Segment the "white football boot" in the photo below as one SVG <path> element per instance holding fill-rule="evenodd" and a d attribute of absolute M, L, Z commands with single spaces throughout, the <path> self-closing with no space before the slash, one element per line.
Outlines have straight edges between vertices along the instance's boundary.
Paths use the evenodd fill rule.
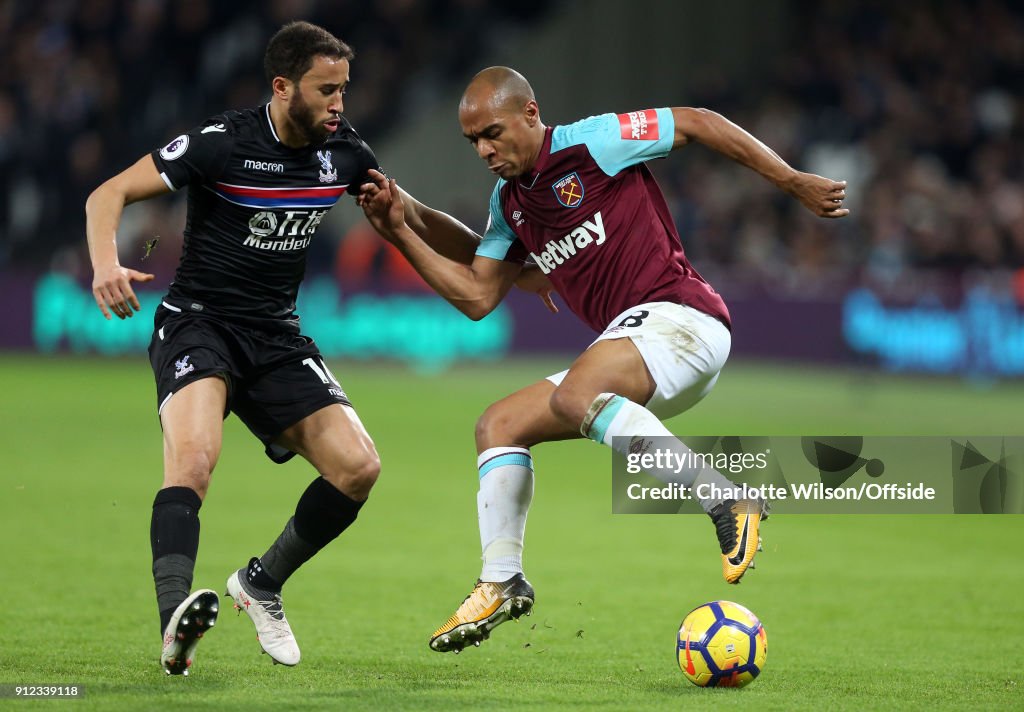
<path fill-rule="evenodd" d="M 231 574 L 227 581 L 227 595 L 233 599 L 236 610 L 245 612 L 254 624 L 259 642 L 264 652 L 269 655 L 275 664 L 294 666 L 300 662 L 300 651 L 296 640 L 284 613 L 281 594 L 252 588 L 246 580 L 246 566 Z"/>
<path fill-rule="evenodd" d="M 164 632 L 160 664 L 167 675 L 188 675 L 194 660 L 194 651 L 204 633 L 215 625 L 219 607 L 219 598 L 215 591 L 208 589 L 201 589 L 188 596 L 175 610 Z"/>

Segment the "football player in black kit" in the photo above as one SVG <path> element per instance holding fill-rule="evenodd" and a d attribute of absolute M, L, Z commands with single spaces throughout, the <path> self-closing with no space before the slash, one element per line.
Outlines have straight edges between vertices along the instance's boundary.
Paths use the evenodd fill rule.
<path fill-rule="evenodd" d="M 157 403 L 164 444 L 164 479 L 153 503 L 150 538 L 163 644 L 160 661 L 167 674 L 188 674 L 197 642 L 218 617 L 218 595 L 210 589 L 191 590 L 200 529 L 198 514 L 220 452 L 223 420 L 232 410 L 263 443 L 270 458 L 281 463 L 298 453 L 319 472 L 300 498 L 293 516 L 267 551 L 229 575 L 226 594 L 253 620 L 262 649 L 278 664 L 296 665 L 301 654 L 282 607 L 281 588 L 294 571 L 354 522 L 378 476 L 381 467 L 374 444 L 312 339 L 301 335 L 294 302 L 305 270 L 307 248 L 324 216 L 345 192 L 355 196 L 369 169 L 379 167 L 373 153 L 341 115 L 352 50 L 321 27 L 295 21 L 281 28 L 268 43 L 263 66 L 273 91 L 270 103 L 253 109 L 226 112 L 181 135 L 97 188 L 87 200 L 87 236 L 94 273 L 93 293 L 104 317 L 128 318 L 141 308 L 131 285 L 154 277 L 118 264 L 116 232 L 124 205 L 188 187 L 188 212 L 181 263 L 157 311 L 149 354 L 157 385 Z M 407 219 L 433 238 L 436 250 L 470 263 L 476 246 L 476 235 L 453 219 L 412 200 Z"/>

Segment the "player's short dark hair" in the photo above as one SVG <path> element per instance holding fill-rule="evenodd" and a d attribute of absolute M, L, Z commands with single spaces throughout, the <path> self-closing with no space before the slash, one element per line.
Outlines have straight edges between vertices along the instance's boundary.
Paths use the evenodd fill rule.
<path fill-rule="evenodd" d="M 268 82 L 272 82 L 275 76 L 282 76 L 296 83 L 311 68 L 315 57 L 321 55 L 337 60 L 343 59 L 350 60 L 354 57 L 354 52 L 348 45 L 323 28 L 305 21 L 294 21 L 283 26 L 269 41 L 264 58 L 264 69 Z"/>

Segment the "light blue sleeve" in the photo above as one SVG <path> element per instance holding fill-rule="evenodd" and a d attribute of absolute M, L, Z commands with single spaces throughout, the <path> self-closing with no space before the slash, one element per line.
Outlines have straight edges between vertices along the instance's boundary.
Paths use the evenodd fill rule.
<path fill-rule="evenodd" d="M 500 191 L 507 181 L 499 179 L 492 193 L 489 204 L 489 215 L 487 225 L 481 242 L 475 254 L 503 261 L 510 247 L 517 238 L 503 216 L 503 212 L 500 200 Z"/>
<path fill-rule="evenodd" d="M 609 176 L 613 176 L 625 168 L 652 159 L 665 157 L 671 151 L 674 140 L 674 120 L 671 108 L 657 108 L 657 127 L 651 127 L 646 120 L 647 110 L 618 115 L 611 113 L 590 117 L 569 125 L 554 127 L 551 148 L 552 153 L 574 145 L 585 144 L 598 166 Z M 628 130 L 630 138 L 622 138 Z M 657 138 L 644 138 L 655 134 Z"/>

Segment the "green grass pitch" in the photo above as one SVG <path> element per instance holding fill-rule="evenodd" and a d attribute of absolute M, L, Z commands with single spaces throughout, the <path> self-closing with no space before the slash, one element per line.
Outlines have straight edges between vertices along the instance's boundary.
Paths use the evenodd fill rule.
<path fill-rule="evenodd" d="M 713 528 L 703 517 L 611 515 L 610 455 L 588 441 L 536 447 L 536 494 L 527 532 L 526 569 L 539 594 L 534 616 L 498 628 L 491 640 L 458 656 L 432 653 L 427 637 L 461 602 L 479 571 L 473 421 L 491 400 L 562 367 L 554 362 L 515 362 L 455 368 L 439 376 L 417 376 L 401 366 L 332 363 L 379 447 L 385 471 L 356 525 L 295 575 L 284 591 L 288 613 L 304 655 L 294 670 L 272 665 L 260 652 L 250 622 L 226 608 L 200 649 L 190 678 L 165 678 L 157 664 L 159 642 L 147 539 L 151 501 L 160 483 L 161 450 L 151 377 L 144 358 L 111 361 L 7 356 L 0 358 L 0 574 L 4 602 L 0 627 L 0 684 L 79 683 L 87 689 L 83 700 L 40 703 L 62 709 L 689 709 L 865 709 L 1018 708 L 1024 706 L 1024 558 L 1024 516 L 779 516 L 766 523 L 759 566 L 736 588 L 722 582 Z M 959 382 L 731 363 L 706 402 L 670 423 L 679 434 L 847 434 L 1020 435 L 1024 386 L 1018 383 L 968 387 Z M 279 532 L 313 473 L 303 461 L 275 467 L 235 418 L 226 424 L 224 450 L 202 513 L 202 535 L 195 584 L 222 592 L 227 574 L 263 550 Z M 744 690 L 702 690 L 688 684 L 675 665 L 674 636 L 682 615 L 701 602 L 725 598 L 745 604 L 761 617 L 770 638 L 767 665 L 761 677 Z M 29 709 L 8 698 L 0 706 Z"/>

